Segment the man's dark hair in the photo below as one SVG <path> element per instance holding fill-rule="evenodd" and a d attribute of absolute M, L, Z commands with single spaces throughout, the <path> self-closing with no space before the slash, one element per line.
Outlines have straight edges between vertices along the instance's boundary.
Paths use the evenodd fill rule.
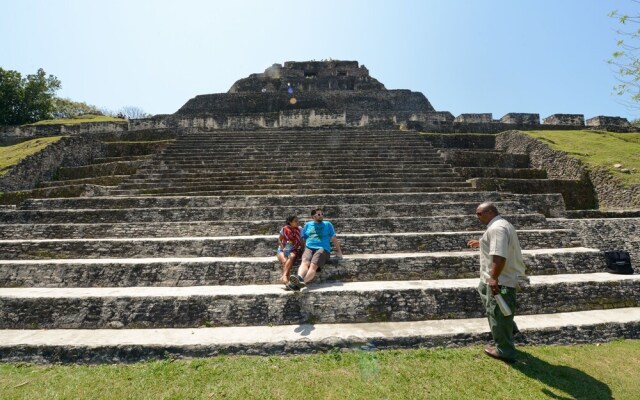
<path fill-rule="evenodd" d="M 322 208 L 318 207 L 319 208 L 312 209 L 311 214 L 311 216 L 314 216 L 318 211 L 322 212 Z"/>
<path fill-rule="evenodd" d="M 290 225 L 293 220 L 297 218 L 297 215 L 291 215 L 286 218 L 286 224 L 289 225 Z"/>
<path fill-rule="evenodd" d="M 484 211 L 491 211 L 495 213 L 497 215 L 499 215 L 499 212 L 497 208 L 494 203 L 490 202 L 483 202 L 479 207 Z"/>

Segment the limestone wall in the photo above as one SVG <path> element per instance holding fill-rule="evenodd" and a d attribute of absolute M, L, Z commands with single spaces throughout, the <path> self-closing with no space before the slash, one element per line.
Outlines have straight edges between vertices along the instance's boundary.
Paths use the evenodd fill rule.
<path fill-rule="evenodd" d="M 586 191 L 592 185 L 596 198 L 598 207 L 603 208 L 640 208 L 640 185 L 626 186 L 605 170 L 597 169 L 587 169 L 580 160 L 569 157 L 566 153 L 554 150 L 542 142 L 516 131 L 509 131 L 499 134 L 496 138 L 496 149 L 517 153 L 525 153 L 529 155 L 532 167 L 546 170 L 550 178 L 570 179 L 582 182 Z"/>
<path fill-rule="evenodd" d="M 126 131 L 130 128 L 127 122 L 117 123 L 104 122 L 102 123 L 86 123 L 75 125 L 30 125 L 7 127 L 0 127 L 0 145 L 8 145 L 17 143 L 21 141 L 38 137 L 59 136 L 65 135 L 70 136 L 89 133 L 108 132 L 119 132 Z"/>
<path fill-rule="evenodd" d="M 82 135 L 62 138 L 57 142 L 50 145 L 41 151 L 24 159 L 4 176 L 0 177 L 0 192 L 15 191 L 33 188 L 39 182 L 51 180 L 55 172 L 61 165 L 70 166 L 86 165 L 91 159 L 104 156 L 105 148 L 95 135 Z"/>
<path fill-rule="evenodd" d="M 540 125 L 540 118 L 539 114 L 535 113 L 508 113 L 500 119 L 500 122 L 505 123 L 511 124 L 534 125 Z"/>
<path fill-rule="evenodd" d="M 389 91 L 346 91 L 309 92 L 289 94 L 285 93 L 232 93 L 199 95 L 191 99 L 175 113 L 179 116 L 188 116 L 196 114 L 229 115 L 265 113 L 284 111 L 319 109 L 327 109 L 333 112 L 341 112 L 345 110 L 376 111 L 396 111 L 429 112 L 436 111 L 422 93 L 405 90 L 391 90 Z M 295 103 L 290 102 L 292 97 L 296 99 Z"/>
<path fill-rule="evenodd" d="M 455 118 L 454 122 L 465 123 L 493 123 L 493 118 L 492 113 L 469 113 L 465 114 L 461 114 Z"/>
<path fill-rule="evenodd" d="M 578 114 L 554 114 L 549 116 L 543 120 L 543 124 L 558 125 L 583 126 L 585 125 L 584 115 Z"/>
<path fill-rule="evenodd" d="M 640 218 L 594 218 L 592 219 L 562 219 L 554 220 L 565 227 L 575 230 L 586 247 L 596 248 L 602 250 L 626 250 L 631 254 L 633 267 L 640 272 Z"/>

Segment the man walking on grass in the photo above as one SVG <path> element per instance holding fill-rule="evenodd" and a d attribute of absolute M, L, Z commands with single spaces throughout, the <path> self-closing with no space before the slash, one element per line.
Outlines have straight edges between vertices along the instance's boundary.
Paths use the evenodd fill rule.
<path fill-rule="evenodd" d="M 476 210 L 476 216 L 487 228 L 481 239 L 468 241 L 467 246 L 474 248 L 480 248 L 480 283 L 478 289 L 482 301 L 485 306 L 491 332 L 497 347 L 488 347 L 484 349 L 486 355 L 510 363 L 515 362 L 516 352 L 513 340 L 513 333 L 518 331 L 513 319 L 516 307 L 516 288 L 519 277 L 525 275 L 525 268 L 517 235 L 513 225 L 500 216 L 494 203 L 486 202 L 479 205 Z M 501 295 L 511 311 L 511 315 L 504 315 L 497 303 L 495 295 Z"/>
<path fill-rule="evenodd" d="M 334 228 L 331 222 L 323 220 L 324 216 L 321 207 L 311 211 L 311 215 L 313 220 L 306 223 L 302 232 L 302 236 L 305 241 L 305 249 L 301 258 L 301 264 L 299 268 L 298 273 L 290 276 L 290 281 L 287 287 L 292 290 L 299 290 L 304 287 L 314 279 L 317 271 L 328 261 L 331 254 L 332 244 L 336 251 L 337 258 L 342 260 L 342 253 L 339 242 L 336 236 Z"/>

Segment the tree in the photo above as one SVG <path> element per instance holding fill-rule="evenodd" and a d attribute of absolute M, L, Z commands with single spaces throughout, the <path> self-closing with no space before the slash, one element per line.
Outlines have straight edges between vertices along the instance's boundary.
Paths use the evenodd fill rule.
<path fill-rule="evenodd" d="M 145 111 L 138 107 L 134 106 L 123 106 L 118 112 L 119 115 L 123 115 L 124 116 L 128 119 L 134 119 L 147 118 L 151 116 L 151 115 L 145 112 Z"/>
<path fill-rule="evenodd" d="M 47 75 L 43 69 L 39 69 L 36 74 L 27 75 L 24 79 L 19 72 L 0 68 L 0 125 L 16 125 L 23 124 L 40 120 L 50 118 L 54 109 L 53 102 L 55 92 L 60 89 L 60 81 L 53 75 Z"/>
<path fill-rule="evenodd" d="M 96 114 L 101 115 L 102 113 L 96 106 L 90 105 L 84 102 L 76 102 L 71 100 L 67 98 L 60 98 L 56 97 L 53 101 L 53 110 L 52 114 L 54 118 L 72 118 L 77 117 L 81 115 L 88 114 Z"/>
<path fill-rule="evenodd" d="M 616 20 L 625 27 L 616 31 L 619 37 L 617 44 L 617 50 L 611 55 L 614 57 L 607 62 L 616 68 L 617 78 L 619 82 L 614 88 L 616 94 L 620 96 L 628 96 L 631 101 L 626 101 L 627 105 L 633 108 L 640 108 L 640 60 L 639 56 L 640 48 L 636 43 L 640 37 L 640 15 L 633 15 L 623 14 L 615 10 L 608 15 Z M 640 1 L 634 0 L 634 2 L 640 4 Z"/>

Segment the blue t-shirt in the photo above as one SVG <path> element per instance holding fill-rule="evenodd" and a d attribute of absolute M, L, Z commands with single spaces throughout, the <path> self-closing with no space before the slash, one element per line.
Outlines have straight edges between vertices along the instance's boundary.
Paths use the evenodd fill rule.
<path fill-rule="evenodd" d="M 306 242 L 306 247 L 313 249 L 317 249 L 324 248 L 327 252 L 331 252 L 331 245 L 330 240 L 335 234 L 333 225 L 328 221 L 324 221 L 317 223 L 314 221 L 310 221 L 305 224 L 302 234 Z"/>

